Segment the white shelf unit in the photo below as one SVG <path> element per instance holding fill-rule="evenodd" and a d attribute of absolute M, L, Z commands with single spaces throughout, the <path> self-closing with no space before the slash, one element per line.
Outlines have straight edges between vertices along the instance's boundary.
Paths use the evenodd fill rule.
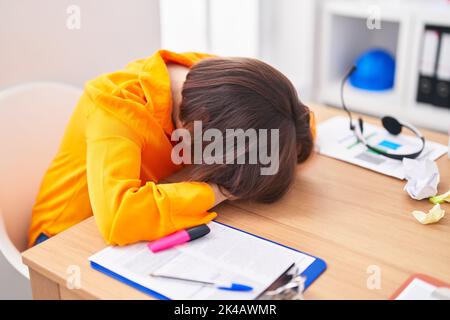
<path fill-rule="evenodd" d="M 450 5 L 412 1 L 380 1 L 376 2 L 339 0 L 327 2 L 323 5 L 321 13 L 321 33 L 319 63 L 319 78 L 318 99 L 322 102 L 337 107 L 341 107 L 340 92 L 340 83 L 344 75 L 360 54 L 369 49 L 382 48 L 390 52 L 395 57 L 396 67 L 394 86 L 391 90 L 379 91 L 369 91 L 356 88 L 347 83 L 345 90 L 346 103 L 352 110 L 377 116 L 392 115 L 409 121 L 418 125 L 441 131 L 447 131 L 450 123 L 450 110 L 422 104 L 416 103 L 417 84 L 421 42 L 425 24 L 442 25 L 450 25 Z M 381 21 L 381 29 L 368 29 L 367 20 L 375 2 L 379 10 Z"/>
<path fill-rule="evenodd" d="M 437 4 L 433 6 L 420 6 L 414 7 L 412 12 L 414 20 L 411 45 L 411 69 L 415 71 L 410 78 L 409 89 L 410 87 L 414 94 L 407 95 L 406 106 L 407 112 L 410 116 L 410 120 L 416 124 L 422 126 L 437 130 L 444 131 L 450 130 L 450 109 L 447 109 L 427 104 L 416 102 L 416 95 L 419 77 L 418 72 L 420 60 L 421 50 L 423 31 L 427 25 L 450 27 L 450 4 Z"/>

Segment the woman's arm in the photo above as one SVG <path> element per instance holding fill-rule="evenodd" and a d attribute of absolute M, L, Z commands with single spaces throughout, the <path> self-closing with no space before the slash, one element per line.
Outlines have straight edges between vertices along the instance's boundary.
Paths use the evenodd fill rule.
<path fill-rule="evenodd" d="M 122 122 L 99 107 L 88 116 L 86 132 L 87 146 L 87 176 L 89 193 L 91 205 L 96 222 L 103 236 L 108 243 L 122 245 L 144 240 L 153 240 L 180 229 L 208 222 L 216 217 L 215 213 L 206 212 L 224 198 L 216 186 L 211 186 L 205 183 L 193 182 L 186 182 L 162 184 L 157 184 L 150 182 L 143 183 L 140 179 L 142 139 L 133 131 Z"/>
<path fill-rule="evenodd" d="M 211 183 L 207 183 L 212 189 L 214 193 L 214 203 L 213 207 L 214 207 L 224 201 L 229 199 L 234 200 L 232 196 L 226 193 L 226 191 L 224 192 L 223 188 L 219 188 L 219 186 L 215 184 Z M 186 167 L 178 171 L 164 180 L 166 182 L 174 183 L 178 182 L 189 181 L 190 173 L 190 167 Z"/>

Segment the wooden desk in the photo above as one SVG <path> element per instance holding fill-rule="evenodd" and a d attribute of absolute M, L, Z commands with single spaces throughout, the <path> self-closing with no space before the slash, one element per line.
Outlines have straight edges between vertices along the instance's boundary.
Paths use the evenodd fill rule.
<path fill-rule="evenodd" d="M 424 273 L 450 283 L 450 217 L 445 217 L 437 224 L 424 226 L 418 223 L 410 213 L 415 209 L 427 211 L 433 206 L 427 201 L 413 201 L 403 190 L 404 182 L 346 163 L 315 154 L 309 162 L 299 168 L 295 187 L 279 202 L 271 205 L 251 204 L 243 202 L 227 203 L 217 207 L 220 221 L 323 258 L 328 263 L 328 269 L 306 292 L 306 299 L 386 299 L 413 273 Z M 150 297 L 90 268 L 88 261 L 89 256 L 105 247 L 92 217 L 41 244 L 23 253 L 23 259 L 30 269 L 33 294 L 35 298 L 71 299 L 75 298 L 126 299 L 146 299 Z M 446 154 L 437 161 L 441 174 L 440 193 L 450 189 L 450 163 Z M 367 288 L 368 270 L 370 266 L 379 267 L 381 272 L 381 289 L 371 289 Z M 319 122 L 343 112 L 335 109 L 318 106 L 313 107 Z M 70 290 L 66 288 L 66 281 L 79 266 L 82 288 Z M 448 136 L 423 130 L 428 139 L 446 144 Z M 443 208 L 450 212 L 450 204 L 444 204 Z M 365 117 L 370 123 L 375 120 Z"/>

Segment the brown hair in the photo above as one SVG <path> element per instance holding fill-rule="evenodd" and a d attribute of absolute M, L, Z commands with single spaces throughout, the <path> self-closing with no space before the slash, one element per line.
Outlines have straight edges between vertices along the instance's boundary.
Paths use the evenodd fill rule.
<path fill-rule="evenodd" d="M 249 58 L 210 58 L 201 61 L 193 66 L 188 74 L 182 90 L 182 102 L 180 108 L 180 120 L 189 128 L 195 120 L 202 121 L 203 131 L 212 128 L 218 129 L 225 135 L 225 129 L 279 129 L 279 169 L 275 175 L 261 175 L 262 163 L 250 164 L 193 164 L 192 180 L 214 183 L 225 189 L 237 198 L 264 202 L 274 202 L 284 195 L 295 178 L 296 164 L 305 161 L 313 150 L 313 140 L 310 128 L 310 116 L 308 107 L 301 103 L 291 82 L 281 73 L 264 62 Z"/>

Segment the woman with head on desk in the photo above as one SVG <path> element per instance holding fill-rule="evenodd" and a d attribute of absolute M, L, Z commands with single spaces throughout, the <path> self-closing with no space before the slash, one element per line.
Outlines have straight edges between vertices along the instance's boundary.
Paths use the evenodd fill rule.
<path fill-rule="evenodd" d="M 291 82 L 277 70 L 258 60 L 246 58 L 224 58 L 195 53 L 182 54 L 161 50 L 148 58 L 135 61 L 122 70 L 101 76 L 88 82 L 68 125 L 58 152 L 45 175 L 33 209 L 29 240 L 30 247 L 93 215 L 104 239 L 110 244 L 123 245 L 144 240 L 154 240 L 177 230 L 209 222 L 217 215 L 207 211 L 227 198 L 271 202 L 278 200 L 288 189 L 295 176 L 296 164 L 305 161 L 313 150 L 314 119 L 307 107 L 301 103 Z M 244 134 L 244 147 L 240 148 L 238 138 L 227 145 L 230 129 L 241 129 L 248 134 L 252 128 L 258 135 L 256 144 Z M 183 168 L 189 167 L 189 180 L 172 183 L 157 183 Z M 205 155 L 210 141 L 217 143 L 223 136 L 223 155 L 210 153 L 214 159 L 223 161 L 213 161 Z M 200 144 L 203 161 L 196 160 L 198 136 L 202 137 Z M 253 150 L 259 150 L 256 162 L 251 160 Z M 236 148 L 230 158 L 229 146 Z M 178 161 L 188 159 L 192 153 L 194 161 Z M 266 157 L 261 157 L 264 147 L 267 152 Z M 273 171 L 264 173 L 268 166 Z M 258 134 L 266 130 L 266 135 Z"/>

